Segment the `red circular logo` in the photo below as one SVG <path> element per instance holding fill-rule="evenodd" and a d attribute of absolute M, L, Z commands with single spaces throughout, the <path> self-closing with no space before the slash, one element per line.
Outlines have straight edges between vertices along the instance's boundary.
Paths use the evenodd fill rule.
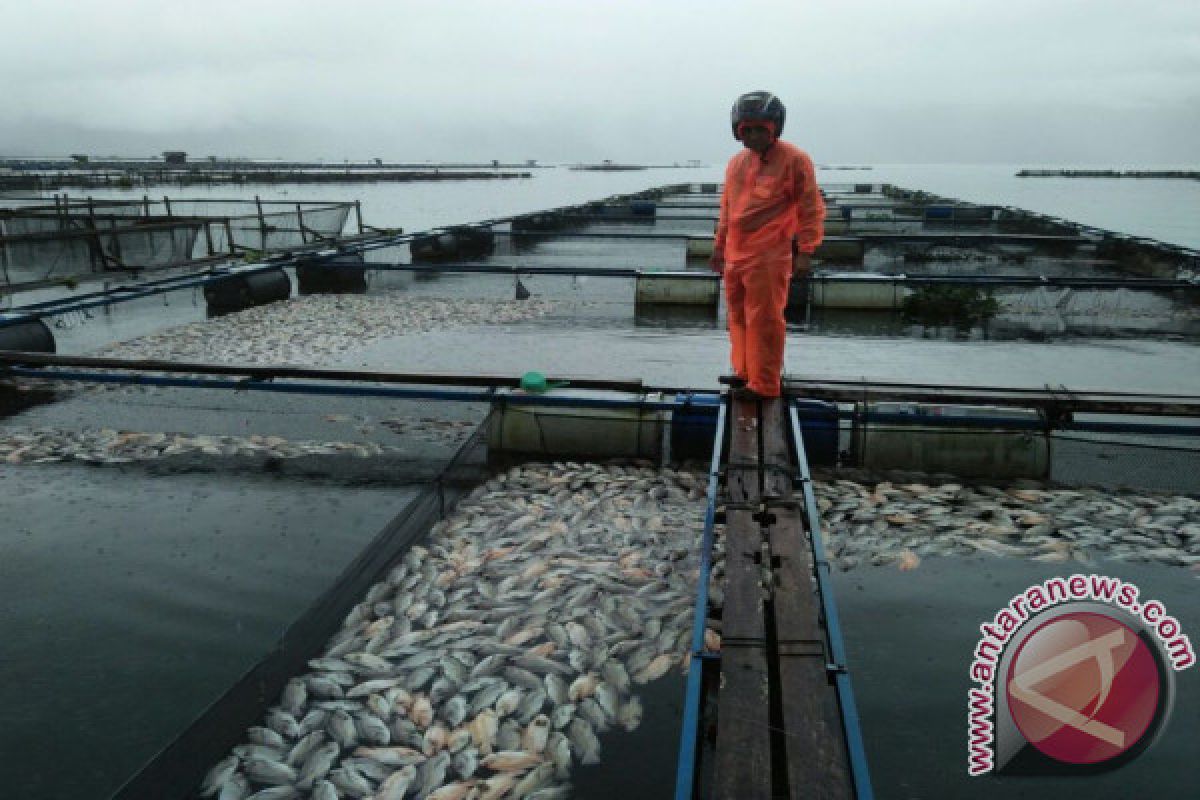
<path fill-rule="evenodd" d="M 1023 641 L 1010 663 L 1005 685 L 1012 719 L 1026 740 L 1046 756 L 1068 764 L 1096 764 L 1122 755 L 1140 742 L 1156 716 L 1162 691 L 1157 662 L 1148 645 L 1126 624 L 1101 613 L 1079 611 L 1065 614 L 1043 623 Z"/>

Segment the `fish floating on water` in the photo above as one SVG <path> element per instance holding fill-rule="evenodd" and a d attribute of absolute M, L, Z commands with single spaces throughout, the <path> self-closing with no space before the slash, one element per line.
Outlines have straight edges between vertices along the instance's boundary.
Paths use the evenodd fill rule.
<path fill-rule="evenodd" d="M 1048 563 L 1072 561 L 1088 563 L 1097 558 L 1157 561 L 1171 566 L 1200 566 L 1200 500 L 1188 496 L 1089 489 L 997 487 L 884 481 L 864 482 L 836 479 L 814 483 L 825 536 L 826 556 L 845 571 L 860 566 L 895 564 L 904 571 L 918 568 L 922 557 L 984 554 L 1001 557 L 1027 558 Z"/>
<path fill-rule="evenodd" d="M 249 742 L 213 768 L 200 789 L 205 796 L 277 797 L 364 798 L 451 800 L 518 798 L 553 800 L 569 797 L 572 767 L 601 763 L 602 733 L 637 730 L 644 708 L 634 690 L 679 666 L 690 646 L 699 540 L 703 529 L 705 481 L 699 474 L 669 469 L 560 463 L 519 466 L 481 485 L 387 572 L 386 579 L 371 587 L 306 674 L 292 678 L 262 724 L 247 731 Z"/>

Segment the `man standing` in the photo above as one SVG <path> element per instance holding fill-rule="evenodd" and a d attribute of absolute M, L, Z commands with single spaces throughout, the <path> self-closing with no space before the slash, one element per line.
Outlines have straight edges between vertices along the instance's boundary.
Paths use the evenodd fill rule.
<path fill-rule="evenodd" d="M 811 268 L 811 255 L 822 240 L 825 208 L 815 177 L 813 162 L 805 152 L 781 139 L 786 113 L 782 101 L 769 92 L 761 91 L 741 95 L 731 110 L 732 135 L 746 147 L 727 164 L 711 267 L 724 276 L 733 367 L 741 395 L 753 399 L 780 396 L 786 328 L 784 313 L 791 278 L 807 276 Z"/>

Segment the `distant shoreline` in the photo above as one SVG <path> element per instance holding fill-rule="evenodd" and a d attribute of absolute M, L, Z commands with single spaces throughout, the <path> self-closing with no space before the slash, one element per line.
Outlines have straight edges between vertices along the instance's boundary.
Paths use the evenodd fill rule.
<path fill-rule="evenodd" d="M 1016 177 L 1051 177 L 1107 179 L 1118 178 L 1149 179 L 1169 179 L 1200 180 L 1200 171 L 1178 170 L 1087 170 L 1065 169 L 1022 169 L 1015 174 Z"/>
<path fill-rule="evenodd" d="M 124 189 L 175 186 L 200 186 L 223 185 L 405 182 L 457 181 L 532 178 L 531 172 L 472 171 L 460 170 L 439 171 L 435 170 L 412 171 L 306 170 L 273 171 L 260 169 L 245 171 L 202 170 L 82 171 L 41 173 L 35 172 L 0 174 L 0 190 L 37 190 L 109 188 Z"/>

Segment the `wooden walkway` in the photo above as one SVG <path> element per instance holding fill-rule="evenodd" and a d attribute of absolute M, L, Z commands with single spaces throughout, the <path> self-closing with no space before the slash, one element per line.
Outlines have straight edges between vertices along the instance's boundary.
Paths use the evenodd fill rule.
<path fill-rule="evenodd" d="M 778 399 L 763 402 L 734 400 L 730 422 L 731 440 L 727 472 L 725 595 L 715 764 L 711 798 L 755 800 L 770 798 L 852 798 L 854 794 L 836 690 L 826 669 L 830 661 L 820 615 L 811 547 L 806 536 L 802 496 L 793 497 L 791 477 L 795 472 L 789 452 L 785 403 Z"/>

